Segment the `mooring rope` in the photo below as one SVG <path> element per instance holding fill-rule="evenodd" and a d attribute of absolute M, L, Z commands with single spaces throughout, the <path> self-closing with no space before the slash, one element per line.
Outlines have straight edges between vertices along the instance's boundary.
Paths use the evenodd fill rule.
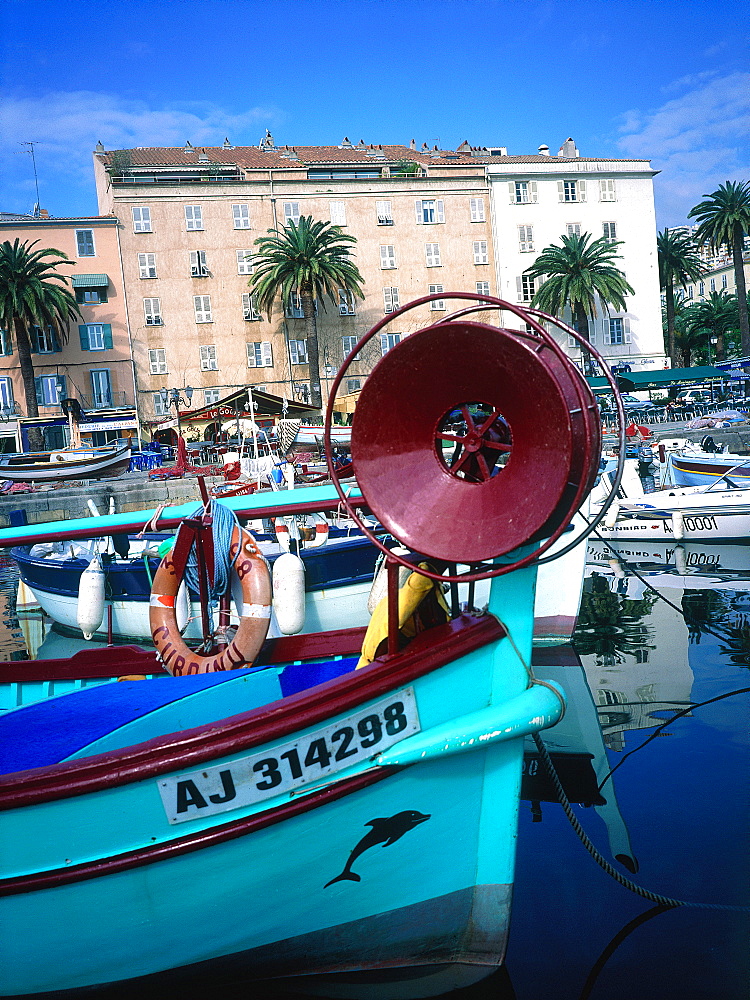
<path fill-rule="evenodd" d="M 213 580 L 208 580 L 210 604 L 216 603 L 227 591 L 229 586 L 229 574 L 239 554 L 239 546 L 233 557 L 230 558 L 230 549 L 232 536 L 235 526 L 240 526 L 236 514 L 226 505 L 214 501 L 212 505 L 212 534 L 214 558 L 214 573 Z M 196 547 L 194 541 L 189 554 L 185 571 L 185 580 L 189 588 L 195 593 L 200 593 Z"/>

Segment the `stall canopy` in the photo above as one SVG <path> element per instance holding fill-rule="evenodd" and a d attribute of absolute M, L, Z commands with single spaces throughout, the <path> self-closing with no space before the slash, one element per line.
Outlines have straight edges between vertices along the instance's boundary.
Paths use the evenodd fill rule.
<path fill-rule="evenodd" d="M 715 379 L 726 379 L 728 374 L 715 366 L 699 366 L 699 367 L 665 369 L 655 369 L 638 372 L 628 372 L 617 376 L 617 383 L 620 391 L 629 392 L 672 387 L 693 384 L 697 382 L 704 382 Z M 609 384 L 604 377 L 589 377 L 587 381 L 595 393 L 603 393 L 612 392 Z"/>
<path fill-rule="evenodd" d="M 254 417 L 268 417 L 309 418 L 313 415 L 320 416 L 320 409 L 295 400 L 287 399 L 253 388 L 252 395 L 254 406 Z M 202 421 L 220 418 L 229 419 L 239 410 L 241 415 L 246 415 L 245 406 L 248 402 L 248 390 L 243 388 L 230 394 L 219 401 L 194 410 L 180 411 L 181 421 Z M 283 411 L 286 404 L 286 413 Z"/>

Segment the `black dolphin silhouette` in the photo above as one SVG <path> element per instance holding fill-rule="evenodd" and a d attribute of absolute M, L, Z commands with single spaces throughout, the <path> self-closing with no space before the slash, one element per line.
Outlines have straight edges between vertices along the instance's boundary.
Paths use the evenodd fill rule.
<path fill-rule="evenodd" d="M 323 887 L 327 887 L 341 880 L 361 881 L 361 877 L 350 869 L 357 858 L 370 848 L 380 843 L 385 847 L 392 844 L 410 830 L 429 819 L 431 814 L 423 814 L 414 810 L 407 810 L 388 818 L 376 818 L 364 824 L 373 828 L 365 834 L 352 851 L 342 872 Z"/>

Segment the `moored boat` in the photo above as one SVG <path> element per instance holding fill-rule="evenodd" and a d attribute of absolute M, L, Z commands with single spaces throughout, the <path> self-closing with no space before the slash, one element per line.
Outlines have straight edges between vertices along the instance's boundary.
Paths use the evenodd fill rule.
<path fill-rule="evenodd" d="M 130 443 L 110 448 L 74 449 L 3 457 L 0 461 L 0 479 L 13 482 L 54 483 L 84 479 L 94 479 L 120 475 L 129 469 L 131 453 Z"/>

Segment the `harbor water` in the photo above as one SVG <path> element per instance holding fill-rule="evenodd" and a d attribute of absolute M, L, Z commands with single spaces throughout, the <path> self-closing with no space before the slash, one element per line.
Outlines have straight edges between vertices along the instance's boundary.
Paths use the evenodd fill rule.
<path fill-rule="evenodd" d="M 585 590 L 573 646 L 544 648 L 538 655 L 537 676 L 560 681 L 571 703 L 563 721 L 542 735 L 584 832 L 613 869 L 636 886 L 686 905 L 659 905 L 615 881 L 594 861 L 566 816 L 534 744 L 529 742 L 525 759 L 511 932 L 506 967 L 473 988 L 449 995 L 477 1000 L 542 1000 L 746 1000 L 750 992 L 750 885 L 748 752 L 750 707 L 750 546 L 620 546 L 619 557 L 602 542 L 590 545 Z M 40 612 L 16 613 L 17 572 L 11 559 L 0 555 L 0 659 L 68 656 L 84 643 L 55 632 Z M 284 989 L 245 983 L 216 994 L 204 983 L 194 993 L 208 1000 L 286 996 Z M 125 988 L 109 995 L 136 996 Z"/>

